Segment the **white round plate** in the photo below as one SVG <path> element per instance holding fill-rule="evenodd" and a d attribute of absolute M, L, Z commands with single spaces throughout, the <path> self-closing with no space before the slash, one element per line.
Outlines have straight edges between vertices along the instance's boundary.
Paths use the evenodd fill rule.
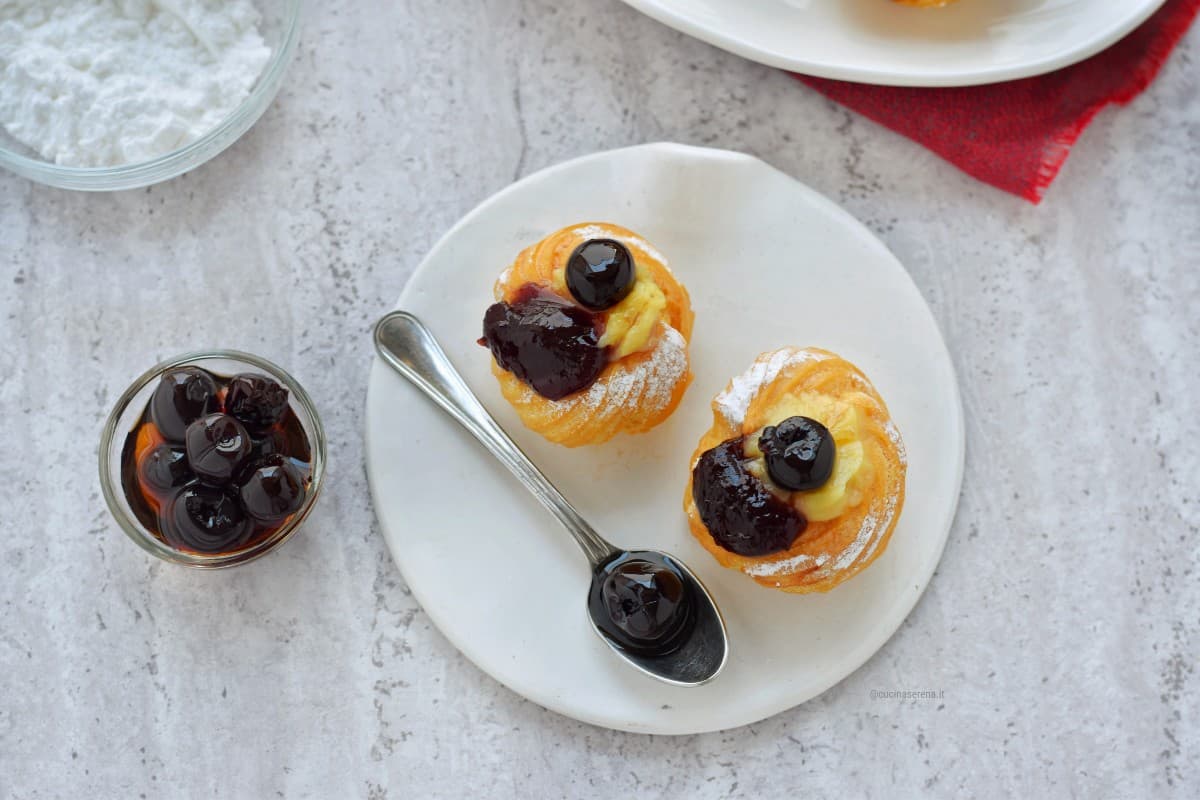
<path fill-rule="evenodd" d="M 585 613 L 588 565 L 569 537 L 505 469 L 431 402 L 377 359 L 370 374 L 366 427 L 367 465 L 377 514 L 391 552 L 418 601 L 447 638 L 481 669 L 536 703 L 585 722 L 631 731 L 684 734 L 749 724 L 805 701 L 851 674 L 888 640 L 917 601 L 940 558 L 959 495 L 964 449 L 962 413 L 952 365 L 931 313 L 903 267 L 867 229 L 830 201 L 759 160 L 727 151 L 658 144 L 591 155 L 550 168 L 508 187 L 471 212 L 438 243 L 413 275 L 398 305 L 424 319 L 487 409 L 600 532 L 619 546 L 658 548 L 681 557 L 707 585 L 725 614 L 731 645 L 730 659 L 722 675 L 698 689 L 665 685 L 624 665 L 592 632 Z M 723 569 L 690 537 L 681 506 L 691 452 L 711 422 L 710 399 L 761 352 L 788 344 L 825 346 L 855 361 L 876 383 L 905 439 L 909 457 L 907 499 L 890 547 L 869 569 L 826 595 L 792 596 L 762 587 L 740 573 Z M 697 321 L 691 351 L 695 380 L 673 417 L 650 433 L 574 450 L 550 444 L 523 427 L 490 374 L 490 353 L 476 343 L 494 280 L 522 248 L 566 224 L 607 219 L 634 229 L 663 252 L 692 295 Z"/>
<path fill-rule="evenodd" d="M 671 27 L 749 59 L 808 75 L 874 84 L 905 86 L 962 86 L 998 82 L 1046 73 L 1079 61 L 1111 45 L 1149 17 L 1165 0 L 962 0 L 941 8 L 919 8 L 882 0 L 625 0 L 628 4 Z"/>

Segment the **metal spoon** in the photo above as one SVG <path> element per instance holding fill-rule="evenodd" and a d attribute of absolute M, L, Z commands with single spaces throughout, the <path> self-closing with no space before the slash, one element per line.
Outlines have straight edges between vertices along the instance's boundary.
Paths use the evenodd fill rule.
<path fill-rule="evenodd" d="M 401 310 L 384 316 L 376 325 L 374 335 L 376 349 L 385 362 L 427 395 L 500 460 L 569 531 L 591 564 L 593 586 L 604 577 L 600 567 L 626 552 L 635 557 L 668 558 L 689 586 L 695 622 L 690 636 L 676 651 L 667 654 L 647 656 L 632 652 L 605 634 L 594 614 L 589 607 L 589 618 L 595 631 L 610 648 L 633 667 L 659 680 L 682 686 L 697 686 L 714 678 L 725 665 L 728 654 L 728 643 L 722 615 L 701 581 L 678 559 L 657 551 L 622 551 L 605 540 L 583 518 L 498 425 L 463 381 L 429 330 L 414 316 Z"/>

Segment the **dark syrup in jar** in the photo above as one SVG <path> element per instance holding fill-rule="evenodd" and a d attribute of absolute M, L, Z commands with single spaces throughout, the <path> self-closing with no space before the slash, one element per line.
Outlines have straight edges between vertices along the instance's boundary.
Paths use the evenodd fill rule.
<path fill-rule="evenodd" d="M 312 449 L 302 423 L 286 400 L 288 390 L 267 376 L 250 373 L 227 377 L 191 366 L 164 373 L 154 395 L 124 442 L 121 457 L 121 484 L 137 522 L 174 550 L 205 555 L 226 555 L 249 549 L 277 533 L 303 505 L 312 483 Z M 212 469 L 212 461 L 223 456 L 231 460 L 227 469 Z M 247 400 L 246 381 L 262 391 Z M 231 386 L 235 387 L 236 408 L 227 406 Z M 199 429 L 209 419 L 211 435 L 206 438 Z"/>

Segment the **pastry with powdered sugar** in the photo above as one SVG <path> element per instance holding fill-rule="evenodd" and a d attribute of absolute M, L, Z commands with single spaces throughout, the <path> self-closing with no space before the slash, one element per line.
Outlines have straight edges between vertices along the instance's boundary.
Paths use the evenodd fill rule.
<path fill-rule="evenodd" d="M 570 447 L 601 443 L 620 433 L 641 433 L 663 422 L 678 405 L 691 378 L 688 351 L 694 317 L 687 291 L 667 266 L 665 258 L 641 236 L 611 223 L 582 223 L 563 228 L 522 251 L 494 284 L 495 303 L 486 310 L 480 342 L 492 352 L 493 370 L 505 399 L 512 404 L 524 424 L 549 440 Z"/>
<path fill-rule="evenodd" d="M 684 506 L 692 534 L 723 566 L 739 570 L 763 585 L 791 593 L 826 592 L 864 569 L 886 549 L 902 509 L 905 495 L 906 457 L 902 441 L 882 398 L 860 369 L 825 349 L 789 347 L 761 354 L 744 374 L 734 378 L 712 403 L 715 421 L 694 452 Z"/>

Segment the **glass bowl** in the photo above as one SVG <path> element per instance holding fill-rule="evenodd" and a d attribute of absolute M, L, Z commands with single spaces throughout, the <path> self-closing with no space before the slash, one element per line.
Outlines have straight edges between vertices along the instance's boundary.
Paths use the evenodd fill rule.
<path fill-rule="evenodd" d="M 251 354 L 229 350 L 216 350 L 185 354 L 160 363 L 136 379 L 118 400 L 103 429 L 99 449 L 99 473 L 102 492 L 112 514 L 125 533 L 144 550 L 166 561 L 198 568 L 220 568 L 246 563 L 267 553 L 289 538 L 307 517 L 313 507 L 322 487 L 326 457 L 326 439 L 318 414 L 309 396 L 294 378 L 275 364 Z M 178 550 L 163 541 L 139 521 L 126 496 L 122 479 L 122 452 L 128 436 L 138 424 L 157 385 L 158 378 L 166 371 L 181 366 L 197 366 L 222 375 L 250 372 L 264 373 L 288 389 L 290 406 L 308 438 L 312 456 L 310 485 L 302 507 L 268 537 L 236 552 L 208 554 Z"/>
<path fill-rule="evenodd" d="M 55 187 L 85 191 L 110 191 L 143 187 L 170 179 L 195 168 L 214 157 L 232 144 L 258 120 L 277 94 L 297 44 L 304 0 L 252 0 L 262 16 L 260 30 L 266 43 L 272 50 L 270 58 L 250 93 L 237 109 L 219 125 L 195 141 L 171 152 L 147 161 L 113 167 L 80 167 L 60 166 L 41 157 L 37 152 L 14 139 L 0 125 L 0 166 L 29 179 Z"/>

